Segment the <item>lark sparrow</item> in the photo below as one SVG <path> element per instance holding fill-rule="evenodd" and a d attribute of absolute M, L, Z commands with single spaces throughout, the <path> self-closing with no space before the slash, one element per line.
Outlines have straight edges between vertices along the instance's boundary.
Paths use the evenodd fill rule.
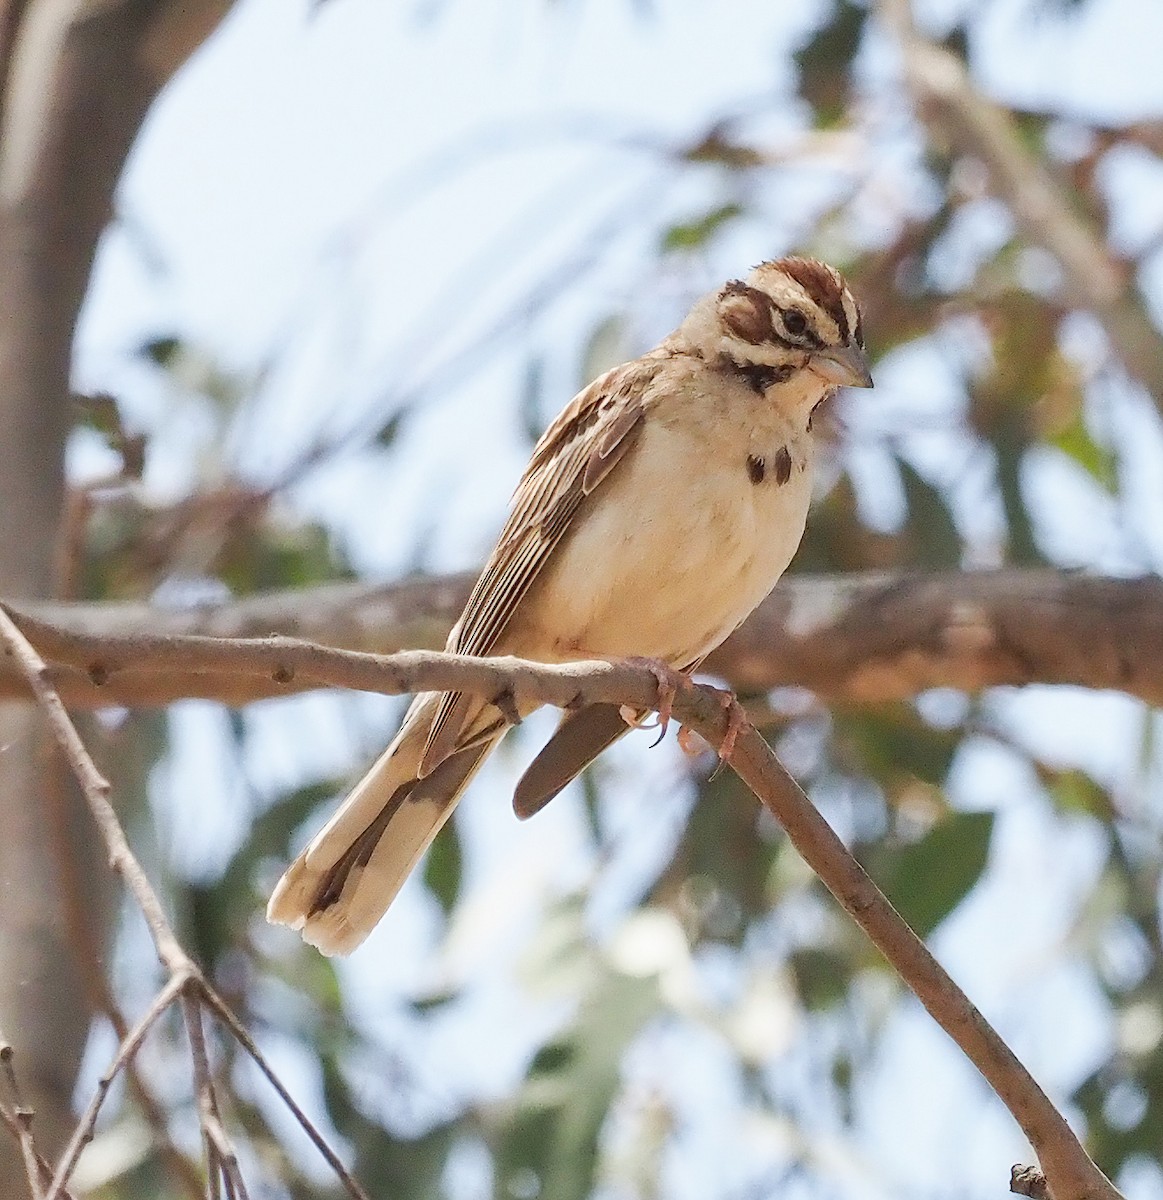
<path fill-rule="evenodd" d="M 544 433 L 518 486 L 501 535 L 447 642 L 447 650 L 472 655 L 513 655 L 544 662 L 647 656 L 688 673 L 747 617 L 785 571 L 801 540 L 810 499 L 813 456 L 812 414 L 839 385 L 871 387 L 860 312 L 841 275 L 818 260 L 787 258 L 768 262 L 698 301 L 676 332 L 640 358 L 605 373 L 576 397 Z M 509 723 L 497 707 L 470 694 L 418 694 L 395 740 L 280 880 L 268 905 L 268 919 L 299 929 L 306 940 L 328 954 L 348 954 L 370 933 Z M 567 714 L 517 786 L 513 804 L 521 817 L 536 812 L 628 727 L 617 705 L 594 705 Z"/>

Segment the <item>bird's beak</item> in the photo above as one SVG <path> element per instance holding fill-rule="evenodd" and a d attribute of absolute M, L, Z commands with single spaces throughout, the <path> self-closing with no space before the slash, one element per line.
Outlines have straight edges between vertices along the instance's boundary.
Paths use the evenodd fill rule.
<path fill-rule="evenodd" d="M 850 344 L 813 354 L 808 364 L 810 370 L 828 383 L 836 385 L 864 388 L 874 387 L 866 355 L 859 347 Z"/>

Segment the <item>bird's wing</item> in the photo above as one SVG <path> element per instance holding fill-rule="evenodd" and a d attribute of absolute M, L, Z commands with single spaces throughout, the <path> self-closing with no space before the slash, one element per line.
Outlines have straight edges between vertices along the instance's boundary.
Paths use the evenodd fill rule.
<path fill-rule="evenodd" d="M 448 647 L 451 652 L 486 656 L 495 646 L 531 586 L 569 530 L 580 509 L 634 445 L 641 431 L 645 411 L 644 398 L 663 361 L 654 356 L 620 366 L 598 378 L 569 404 L 544 433 L 513 496 L 510 513 L 496 545 L 469 598 Z M 457 749 L 463 722 L 473 706 L 469 698 L 457 692 L 444 695 L 430 730 L 421 763 L 422 776 Z"/>

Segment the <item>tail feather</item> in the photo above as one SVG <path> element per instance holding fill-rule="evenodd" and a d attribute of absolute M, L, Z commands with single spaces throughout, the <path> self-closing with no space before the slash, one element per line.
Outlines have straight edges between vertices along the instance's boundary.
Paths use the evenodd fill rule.
<path fill-rule="evenodd" d="M 469 744 L 449 756 L 421 780 L 417 776 L 427 734 L 439 701 L 438 695 L 427 694 L 417 697 L 397 737 L 328 822 L 282 877 L 267 906 L 268 920 L 299 930 L 306 941 L 330 956 L 348 954 L 360 944 L 383 915 L 407 877 L 455 807 L 457 800 L 504 731 L 504 724 L 485 726 Z"/>

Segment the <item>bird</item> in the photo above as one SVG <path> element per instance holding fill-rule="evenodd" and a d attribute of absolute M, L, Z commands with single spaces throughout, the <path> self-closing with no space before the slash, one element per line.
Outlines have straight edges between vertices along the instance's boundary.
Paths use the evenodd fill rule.
<path fill-rule="evenodd" d="M 572 400 L 542 434 L 514 493 L 506 523 L 447 640 L 447 651 L 476 656 L 510 655 L 541 662 L 643 659 L 688 676 L 762 601 L 791 562 L 804 532 L 812 489 L 813 414 L 840 386 L 872 387 L 861 312 L 841 273 L 812 257 L 784 257 L 765 262 L 698 300 L 676 330 L 645 354 L 602 374 Z M 327 956 L 351 953 L 374 928 L 492 750 L 523 711 L 469 694 L 428 692 L 416 695 L 394 740 L 283 875 L 269 899 L 267 919 L 292 928 Z M 591 704 L 567 713 L 517 784 L 512 803 L 519 817 L 532 816 L 632 725 L 617 705 Z"/>

